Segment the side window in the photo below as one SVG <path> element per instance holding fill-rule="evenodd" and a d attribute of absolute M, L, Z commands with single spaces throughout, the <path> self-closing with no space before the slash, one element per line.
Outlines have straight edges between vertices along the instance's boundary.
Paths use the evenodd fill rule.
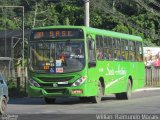
<path fill-rule="evenodd" d="M 113 59 L 113 55 L 112 44 L 112 38 L 108 37 L 104 37 L 104 59 L 108 60 L 112 60 Z"/>
<path fill-rule="evenodd" d="M 102 60 L 104 57 L 103 43 L 103 37 L 102 36 L 98 36 L 97 34 L 96 39 L 96 48 L 97 58 L 98 60 Z"/>
<path fill-rule="evenodd" d="M 128 52 L 129 54 L 128 49 L 128 41 L 126 40 L 121 40 L 121 56 L 122 58 L 120 59 L 127 60 L 128 60 L 128 54 L 129 56 Z"/>
<path fill-rule="evenodd" d="M 120 54 L 121 56 L 120 49 L 120 39 L 114 38 L 113 41 L 114 55 L 114 60 L 120 60 Z"/>
<path fill-rule="evenodd" d="M 95 46 L 95 43 L 92 39 L 88 38 L 88 44 L 87 42 L 88 46 L 88 62 L 91 63 L 95 62 L 96 60 Z M 92 44 L 92 45 L 91 46 L 91 44 Z"/>
<path fill-rule="evenodd" d="M 120 42 L 121 48 L 121 53 L 120 60 L 125 60 L 125 55 L 124 44 L 124 40 L 121 40 L 121 44 Z"/>
<path fill-rule="evenodd" d="M 135 50 L 136 52 L 135 47 L 135 42 L 133 41 L 129 41 L 129 60 L 134 61 L 136 60 L 136 53 Z"/>
<path fill-rule="evenodd" d="M 142 47 L 142 43 L 140 42 L 136 42 L 136 60 L 139 61 L 143 61 L 143 52 L 142 49 L 143 51 Z"/>

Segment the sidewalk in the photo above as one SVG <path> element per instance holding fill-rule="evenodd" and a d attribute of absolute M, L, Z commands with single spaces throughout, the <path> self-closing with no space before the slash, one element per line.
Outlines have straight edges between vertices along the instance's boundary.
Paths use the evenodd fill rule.
<path fill-rule="evenodd" d="M 138 89 L 133 92 L 147 91 L 158 90 L 160 90 L 160 87 L 143 87 L 145 88 Z"/>

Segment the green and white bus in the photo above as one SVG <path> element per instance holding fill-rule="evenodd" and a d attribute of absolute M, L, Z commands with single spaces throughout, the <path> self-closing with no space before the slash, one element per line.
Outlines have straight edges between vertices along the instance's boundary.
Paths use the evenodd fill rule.
<path fill-rule="evenodd" d="M 143 60 L 142 39 L 141 37 L 137 36 L 104 30 L 97 29 L 83 26 L 50 26 L 46 27 L 35 28 L 32 30 L 29 42 L 28 57 L 28 72 L 29 78 L 27 90 L 30 97 L 44 97 L 46 103 L 52 103 L 59 97 L 78 97 L 82 100 L 88 100 L 94 103 L 99 103 L 104 95 L 111 94 L 115 94 L 117 99 L 127 99 L 131 96 L 131 92 L 135 90 L 144 86 L 145 76 L 145 69 Z"/>

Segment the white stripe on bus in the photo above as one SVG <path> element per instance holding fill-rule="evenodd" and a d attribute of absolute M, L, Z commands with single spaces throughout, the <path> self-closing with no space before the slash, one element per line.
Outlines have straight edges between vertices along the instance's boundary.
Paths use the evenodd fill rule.
<path fill-rule="evenodd" d="M 111 82 L 107 85 L 106 86 L 105 88 L 107 88 L 119 81 L 123 79 L 126 75 L 123 76 Z"/>

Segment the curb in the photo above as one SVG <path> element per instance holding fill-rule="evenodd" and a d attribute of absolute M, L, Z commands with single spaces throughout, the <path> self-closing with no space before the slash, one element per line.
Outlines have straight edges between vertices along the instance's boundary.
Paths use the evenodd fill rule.
<path fill-rule="evenodd" d="M 148 91 L 160 90 L 160 87 L 154 87 L 152 88 L 144 88 L 135 90 L 135 92 Z"/>

